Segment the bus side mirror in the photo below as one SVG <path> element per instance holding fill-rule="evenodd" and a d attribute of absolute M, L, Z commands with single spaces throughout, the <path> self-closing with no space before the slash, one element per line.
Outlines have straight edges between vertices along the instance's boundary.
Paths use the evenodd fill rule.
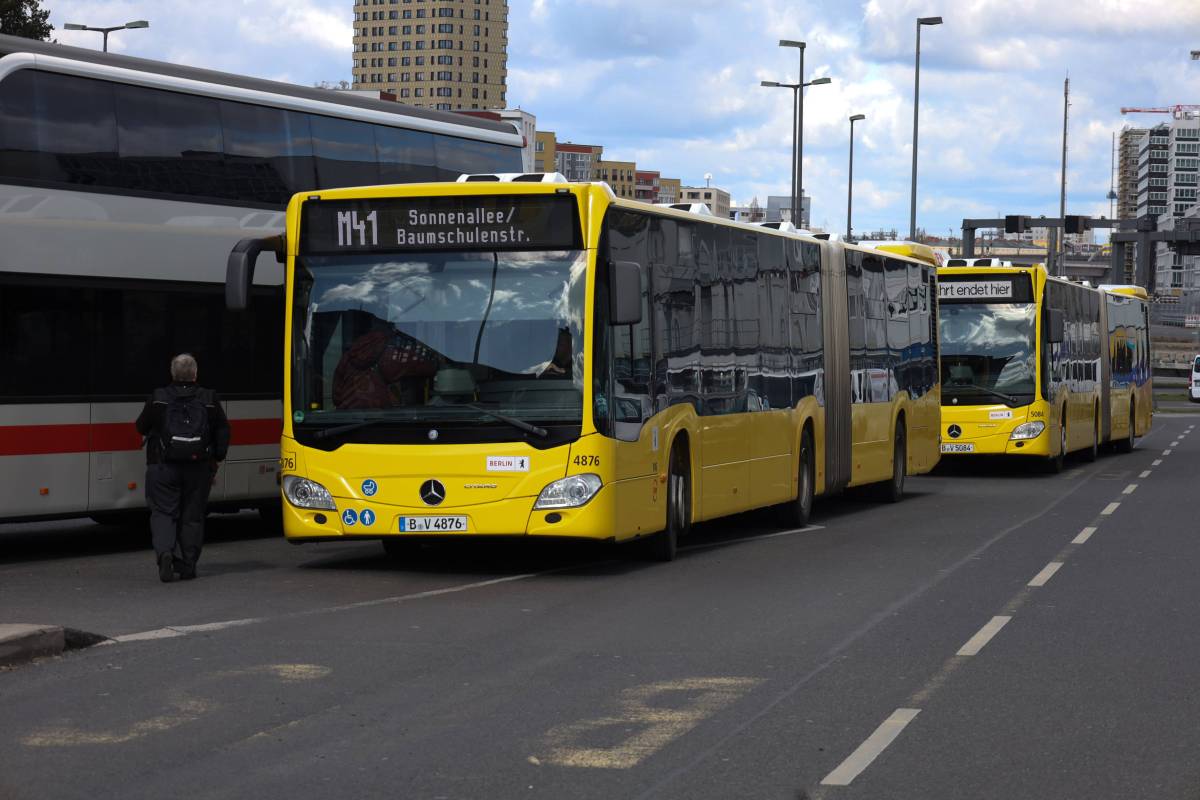
<path fill-rule="evenodd" d="M 1047 341 L 1050 343 L 1060 343 L 1064 341 L 1065 335 L 1065 321 L 1064 314 L 1061 310 L 1055 309 L 1047 309 L 1046 315 L 1047 335 Z"/>
<path fill-rule="evenodd" d="M 243 239 L 236 244 L 228 257 L 225 293 L 227 309 L 238 311 L 247 309 L 257 257 L 265 250 L 274 251 L 277 262 L 286 263 L 284 236 L 278 235 L 273 237 Z"/>
<path fill-rule="evenodd" d="M 611 274 L 610 311 L 610 323 L 615 326 L 638 324 L 642 319 L 642 291 L 641 268 L 637 262 L 617 261 L 612 264 Z"/>

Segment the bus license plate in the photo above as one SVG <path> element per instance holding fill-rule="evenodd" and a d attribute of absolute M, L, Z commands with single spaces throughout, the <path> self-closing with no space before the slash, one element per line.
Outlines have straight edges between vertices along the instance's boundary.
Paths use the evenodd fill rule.
<path fill-rule="evenodd" d="M 959 442 L 947 443 L 943 442 L 939 450 L 943 453 L 971 453 L 975 451 L 975 443 L 963 443 Z"/>
<path fill-rule="evenodd" d="M 440 533 L 463 532 L 467 531 L 467 516 L 401 516 L 399 523 L 400 532 L 424 533 L 429 532 Z"/>

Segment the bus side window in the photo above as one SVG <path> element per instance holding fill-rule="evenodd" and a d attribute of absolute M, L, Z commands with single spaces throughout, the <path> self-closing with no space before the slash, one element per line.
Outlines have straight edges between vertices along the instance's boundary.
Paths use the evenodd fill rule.
<path fill-rule="evenodd" d="M 621 261 L 635 262 L 641 266 L 643 312 L 640 323 L 613 328 L 613 367 L 612 396 L 609 400 L 616 438 L 627 441 L 637 441 L 643 424 L 653 412 L 653 398 L 652 317 L 649 306 L 650 284 L 649 215 L 613 208 L 607 216 L 608 258 L 610 262 Z"/>

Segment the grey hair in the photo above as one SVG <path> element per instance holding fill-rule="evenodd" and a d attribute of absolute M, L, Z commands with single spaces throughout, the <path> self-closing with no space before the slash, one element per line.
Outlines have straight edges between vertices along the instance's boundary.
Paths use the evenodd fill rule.
<path fill-rule="evenodd" d="M 172 380 L 182 382 L 194 382 L 197 378 L 197 363 L 194 357 L 188 353 L 182 353 L 172 358 L 170 369 Z"/>

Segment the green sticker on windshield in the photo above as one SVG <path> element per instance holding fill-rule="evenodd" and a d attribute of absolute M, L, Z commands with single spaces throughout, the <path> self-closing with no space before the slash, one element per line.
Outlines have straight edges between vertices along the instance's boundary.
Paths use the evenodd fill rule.
<path fill-rule="evenodd" d="M 293 417 L 294 422 L 298 423 L 302 423 L 305 419 L 305 415 L 303 411 L 299 411 L 294 412 Z"/>

